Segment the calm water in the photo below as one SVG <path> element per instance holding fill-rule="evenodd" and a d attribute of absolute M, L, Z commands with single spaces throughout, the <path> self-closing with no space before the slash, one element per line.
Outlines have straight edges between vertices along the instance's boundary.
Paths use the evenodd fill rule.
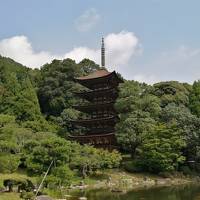
<path fill-rule="evenodd" d="M 135 191 L 131 191 L 125 194 L 118 193 L 114 193 L 110 191 L 101 189 L 99 190 L 93 190 L 82 192 L 80 192 L 73 195 L 79 196 L 83 196 L 87 197 L 88 200 L 200 200 L 200 185 L 187 185 L 185 186 L 179 186 L 155 188 L 147 189 L 143 189 Z M 77 199 L 79 198 L 75 198 L 73 199 Z"/>

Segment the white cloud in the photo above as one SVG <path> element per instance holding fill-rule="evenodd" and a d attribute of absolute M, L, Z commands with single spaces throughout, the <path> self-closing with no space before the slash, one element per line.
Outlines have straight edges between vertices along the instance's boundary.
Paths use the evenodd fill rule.
<path fill-rule="evenodd" d="M 84 58 L 88 58 L 95 61 L 95 62 L 100 64 L 100 48 L 93 49 L 86 47 L 76 47 L 70 51 L 65 53 L 61 55 L 56 55 L 46 51 L 35 52 L 30 42 L 26 36 L 17 36 L 6 39 L 0 41 L 0 54 L 3 56 L 9 57 L 15 60 L 20 63 L 33 68 L 42 66 L 43 64 L 51 62 L 54 59 L 58 59 L 71 58 L 79 62 Z M 105 37 L 106 55 L 106 65 L 110 69 L 116 69 L 116 67 L 120 66 L 120 68 L 127 64 L 135 54 L 136 56 L 138 52 L 139 43 L 138 38 L 131 32 L 123 31 L 119 33 L 113 33 L 109 34 Z"/>
<path fill-rule="evenodd" d="M 42 51 L 37 53 L 35 52 L 34 51 L 31 44 L 26 36 L 16 36 L 11 38 L 1 40 L 0 43 L 0 54 L 4 56 L 9 57 L 20 63 L 21 63 L 30 67 L 38 67 L 45 63 L 50 61 L 51 60 L 55 57 L 59 58 L 58 57 L 60 56 L 52 55 L 48 52 Z"/>
<path fill-rule="evenodd" d="M 151 58 L 144 60 L 144 57 L 141 57 L 142 63 L 139 63 L 135 58 L 141 51 L 139 40 L 132 32 L 122 31 L 118 33 L 112 33 L 105 36 L 106 56 L 106 65 L 109 70 L 116 70 L 122 74 L 126 79 L 133 79 L 142 82 L 146 82 L 151 84 L 160 81 L 175 80 L 192 83 L 195 80 L 200 79 L 200 48 L 190 48 L 186 45 L 181 45 L 177 48 L 162 52 Z M 9 57 L 29 67 L 38 68 L 46 63 L 50 63 L 53 59 L 58 59 L 71 58 L 79 62 L 84 58 L 88 58 L 95 61 L 96 63 L 100 64 L 100 48 L 90 48 L 86 46 L 78 46 L 67 52 L 57 55 L 47 51 L 43 51 L 35 52 L 31 43 L 26 36 L 16 36 L 6 39 L 0 40 L 0 55 Z"/>
<path fill-rule="evenodd" d="M 178 81 L 191 83 L 195 80 L 196 80 L 200 79 L 200 49 L 198 48 L 189 48 L 188 46 L 184 45 L 180 45 L 178 48 L 169 50 L 168 51 L 164 51 L 149 60 L 146 60 L 144 64 L 139 65 L 139 67 L 133 67 L 132 73 L 130 74 L 136 74 L 129 78 L 143 82 L 146 82 L 151 84 L 160 81 L 167 81 L 176 80 Z"/>
<path fill-rule="evenodd" d="M 100 16 L 97 12 L 96 9 L 92 8 L 91 8 L 87 10 L 84 13 L 76 19 L 74 23 L 75 23 L 75 26 L 77 30 L 81 32 L 85 32 L 91 30 L 99 21 L 101 17 Z"/>
<path fill-rule="evenodd" d="M 105 39 L 106 48 L 107 54 L 108 59 L 107 66 L 115 67 L 120 67 L 127 64 L 133 56 L 134 55 L 136 55 L 140 53 L 139 42 L 138 38 L 131 32 L 122 31 L 121 33 L 115 34 L 113 33 L 108 35 Z"/>
<path fill-rule="evenodd" d="M 133 80 L 140 82 L 143 82 L 141 83 L 145 82 L 149 84 L 153 84 L 160 81 L 158 78 L 153 75 L 139 74 L 137 74 L 133 76 Z"/>
<path fill-rule="evenodd" d="M 115 69 L 119 69 L 128 64 L 132 57 L 140 53 L 139 42 L 138 38 L 131 32 L 122 31 L 119 33 L 112 33 L 106 36 L 105 38 L 106 58 L 106 66 L 111 70 Z M 100 49 L 92 49 L 85 47 L 77 47 L 65 55 L 65 57 L 68 57 L 74 59 L 78 62 L 82 60 L 84 58 L 88 58 L 100 64 Z"/>

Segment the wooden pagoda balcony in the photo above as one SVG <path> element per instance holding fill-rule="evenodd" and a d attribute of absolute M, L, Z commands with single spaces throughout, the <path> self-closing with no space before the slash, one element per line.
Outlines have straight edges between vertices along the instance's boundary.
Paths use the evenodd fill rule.
<path fill-rule="evenodd" d="M 99 125 L 106 124 L 112 126 L 116 124 L 118 122 L 119 118 L 117 115 L 115 115 L 111 116 L 102 118 L 95 118 L 85 119 L 71 120 L 70 122 L 74 125 L 82 126 L 87 127 L 91 127 L 95 125 Z"/>
<path fill-rule="evenodd" d="M 113 144 L 116 144 L 115 134 L 113 133 L 109 133 L 105 134 L 100 134 L 94 135 L 96 134 L 86 135 L 77 136 L 73 135 L 74 136 L 70 135 L 69 138 L 72 140 L 79 142 L 81 144 L 87 144 L 97 146 L 102 146 L 106 145 L 105 146 Z"/>
<path fill-rule="evenodd" d="M 117 99 L 118 95 L 118 90 L 115 88 L 108 88 L 104 89 L 89 91 L 84 91 L 75 93 L 75 95 L 81 98 L 85 99 L 89 101 L 94 101 L 96 99 L 100 98 L 102 100 L 105 98 L 109 98 L 115 100 Z"/>
<path fill-rule="evenodd" d="M 72 107 L 75 109 L 86 113 L 90 113 L 94 111 L 103 110 L 109 110 L 113 111 L 115 110 L 114 107 L 114 103 L 116 102 L 111 101 L 109 102 L 104 102 L 106 103 L 98 102 L 100 103 L 95 102 L 94 104 L 82 105 L 76 105 Z"/>

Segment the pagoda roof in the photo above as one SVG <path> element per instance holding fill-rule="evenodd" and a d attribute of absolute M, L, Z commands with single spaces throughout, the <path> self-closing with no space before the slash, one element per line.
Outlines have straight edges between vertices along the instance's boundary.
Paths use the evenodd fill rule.
<path fill-rule="evenodd" d="M 78 80 L 87 80 L 94 79 L 102 77 L 105 77 L 113 73 L 114 72 L 109 72 L 106 70 L 100 70 L 93 72 L 90 74 L 89 75 L 76 78 Z"/>
<path fill-rule="evenodd" d="M 105 69 L 103 70 L 98 70 L 86 76 L 78 77 L 77 76 L 74 80 L 83 85 L 86 87 L 91 88 L 93 88 L 94 84 L 97 83 L 104 82 L 104 81 L 113 77 L 116 81 L 118 83 L 122 83 L 123 81 L 124 80 L 120 79 L 115 71 L 111 72 L 109 72 Z"/>
<path fill-rule="evenodd" d="M 90 124 L 108 123 L 106 122 L 113 123 L 117 122 L 118 118 L 119 119 L 117 115 L 114 116 L 107 117 L 101 118 L 95 118 L 89 119 L 75 120 L 71 120 L 71 123 L 74 124 L 82 126 L 87 126 L 85 127 L 90 126 L 92 125 Z"/>

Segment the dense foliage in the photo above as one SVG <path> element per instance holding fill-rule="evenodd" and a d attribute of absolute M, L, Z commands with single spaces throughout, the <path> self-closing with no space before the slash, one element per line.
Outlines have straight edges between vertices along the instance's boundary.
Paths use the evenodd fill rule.
<path fill-rule="evenodd" d="M 131 153 L 134 160 L 132 168 L 139 171 L 148 171 L 156 173 L 162 172 L 179 170 L 183 166 L 190 166 L 190 163 L 196 163 L 191 170 L 199 171 L 199 165 L 200 133 L 199 129 L 200 125 L 200 121 L 198 111 L 200 104 L 199 94 L 200 88 L 199 82 L 194 82 L 193 87 L 188 84 L 184 83 L 183 84 L 175 81 L 158 83 L 152 86 L 151 86 L 133 81 L 127 81 L 120 86 L 120 90 L 119 97 L 116 103 L 116 108 L 120 114 L 120 121 L 117 125 L 117 138 L 123 151 Z"/>
<path fill-rule="evenodd" d="M 121 156 L 117 151 L 109 152 L 105 150 L 96 149 L 90 146 L 82 146 L 76 143 L 71 142 L 66 139 L 67 134 L 73 130 L 68 119 L 75 119 L 81 114 L 71 107 L 79 100 L 74 97 L 73 92 L 80 90 L 80 86 L 73 81 L 74 77 L 86 74 L 101 68 L 92 61 L 85 59 L 77 65 L 73 60 L 68 59 L 61 61 L 55 60 L 50 64 L 46 64 L 39 70 L 33 70 L 19 64 L 8 58 L 0 57 L 0 173 L 12 173 L 20 169 L 26 171 L 29 175 L 40 176 L 46 172 L 51 162 L 53 161 L 49 176 L 46 180 L 46 185 L 50 187 L 58 187 L 70 185 L 73 178 L 78 177 L 85 177 L 93 173 L 98 169 L 113 168 L 118 167 L 121 160 Z"/>
<path fill-rule="evenodd" d="M 93 71 L 100 69 L 100 67 L 92 61 L 85 59 L 78 64 L 74 61 L 70 59 L 52 61 L 52 63 L 44 65 L 40 70 L 33 70 L 19 64 L 8 58 L 0 57 L 0 173 L 12 173 L 19 169 L 24 169 L 28 174 L 41 175 L 46 171 L 53 160 L 53 165 L 49 175 L 46 181 L 46 185 L 55 186 L 69 185 L 74 177 L 82 177 L 84 178 L 99 169 L 103 169 L 119 167 L 121 159 L 121 155 L 116 151 L 110 152 L 106 150 L 96 149 L 90 146 L 82 146 L 67 140 L 67 135 L 74 131 L 72 126 L 69 122 L 70 119 L 77 119 L 84 114 L 73 109 L 72 106 L 80 101 L 73 93 L 84 89 L 80 85 L 74 82 L 74 77 L 85 75 Z M 132 163 L 134 171 L 147 171 L 156 173 L 179 170 L 183 167 L 188 166 L 193 170 L 199 171 L 200 155 L 200 81 L 194 82 L 193 86 L 175 81 L 157 83 L 152 86 L 134 81 L 125 81 L 119 88 L 119 96 L 116 102 L 115 107 L 119 114 L 120 119 L 116 127 L 117 137 L 119 149 L 124 153 L 131 154 Z M 189 164 L 196 163 L 191 167 Z"/>

